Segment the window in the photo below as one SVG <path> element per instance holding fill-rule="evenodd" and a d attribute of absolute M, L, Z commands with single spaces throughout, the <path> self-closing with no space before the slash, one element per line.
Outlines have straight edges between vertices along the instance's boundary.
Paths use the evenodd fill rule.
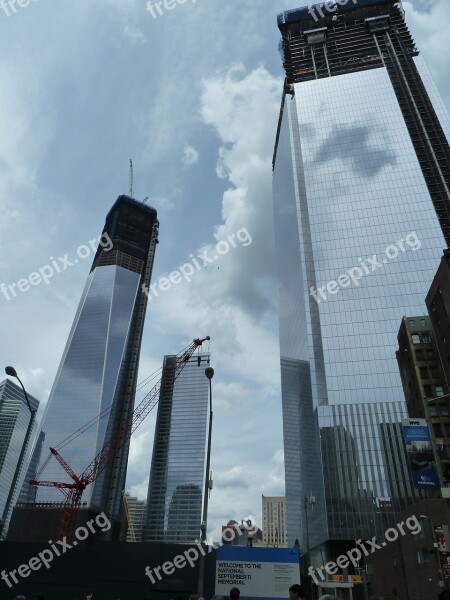
<path fill-rule="evenodd" d="M 426 326 L 426 322 L 425 319 L 421 319 L 420 323 L 422 327 L 423 326 Z"/>
<path fill-rule="evenodd" d="M 426 547 L 422 547 L 417 549 L 417 562 L 420 564 L 424 563 L 429 562 L 429 555 L 428 551 Z"/>
<path fill-rule="evenodd" d="M 435 366 L 431 366 L 430 369 L 431 373 L 431 377 L 434 379 L 436 379 L 440 378 L 440 372 L 439 368 Z"/>
<path fill-rule="evenodd" d="M 414 535 L 416 540 L 420 539 L 424 539 L 426 536 L 425 532 L 427 527 L 426 523 L 426 519 L 422 518 L 420 518 L 419 521 L 421 527 L 420 531 L 417 532 L 417 534 L 412 534 Z"/>
<path fill-rule="evenodd" d="M 425 333 L 422 335 L 423 343 L 431 343 L 431 338 L 429 334 L 430 333 Z"/>
<path fill-rule="evenodd" d="M 429 398 L 431 398 L 433 397 L 432 388 L 430 385 L 427 385 L 423 386 L 425 396 Z"/>
<path fill-rule="evenodd" d="M 433 404 L 431 405 L 429 405 L 429 413 L 430 417 L 437 417 L 438 415 L 437 406 Z"/>
<path fill-rule="evenodd" d="M 429 379 L 428 373 L 428 369 L 425 367 L 419 367 L 420 375 L 421 378 L 424 379 Z"/>
<path fill-rule="evenodd" d="M 418 349 L 420 350 L 415 350 L 416 360 L 419 361 L 423 361 L 424 359 L 424 355 L 423 350 Z"/>
<path fill-rule="evenodd" d="M 409 323 L 410 327 L 415 327 L 415 320 L 409 320 Z"/>
<path fill-rule="evenodd" d="M 442 416 L 446 416 L 444 417 L 450 416 L 450 408 L 449 406 L 445 404 L 446 405 L 440 405 L 441 415 Z"/>
<path fill-rule="evenodd" d="M 443 437 L 443 435 L 441 425 L 440 423 L 434 423 L 433 425 L 434 433 L 435 437 L 439 438 Z"/>
<path fill-rule="evenodd" d="M 435 389 L 436 397 L 439 397 L 444 395 L 445 394 L 444 389 L 442 386 L 436 386 Z"/>
<path fill-rule="evenodd" d="M 430 361 L 435 359 L 435 355 L 433 350 L 429 349 L 428 349 L 424 352 L 426 352 L 426 359 Z"/>
<path fill-rule="evenodd" d="M 444 425 L 445 429 L 445 433 L 447 438 L 449 438 L 450 436 L 450 424 L 446 424 Z"/>
<path fill-rule="evenodd" d="M 413 334 L 412 336 L 412 340 L 413 344 L 420 344 L 420 336 L 417 334 Z"/>

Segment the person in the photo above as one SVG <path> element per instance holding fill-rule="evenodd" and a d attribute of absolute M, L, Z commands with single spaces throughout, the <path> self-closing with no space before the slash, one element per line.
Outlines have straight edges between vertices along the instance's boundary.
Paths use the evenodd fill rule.
<path fill-rule="evenodd" d="M 290 600 L 296 600 L 304 598 L 304 589 L 301 585 L 297 584 L 293 584 L 289 589 L 289 592 Z"/>
<path fill-rule="evenodd" d="M 240 591 L 237 587 L 233 587 L 232 589 L 231 587 L 229 594 L 230 600 L 239 600 L 240 595 Z"/>

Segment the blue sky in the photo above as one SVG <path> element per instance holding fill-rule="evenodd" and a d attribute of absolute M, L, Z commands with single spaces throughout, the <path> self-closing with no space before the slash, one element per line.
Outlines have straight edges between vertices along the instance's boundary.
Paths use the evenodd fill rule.
<path fill-rule="evenodd" d="M 51 3 L 47 0 L 34 0 L 9 15 L 0 8 L 0 283 L 11 284 L 68 253 L 70 257 L 100 233 L 107 212 L 119 194 L 128 192 L 128 158 L 134 162 L 134 195 L 157 208 L 161 225 L 153 282 L 206 250 L 214 255 L 214 246 L 246 227 L 252 244 L 239 243 L 193 276 L 191 283 L 182 282 L 149 303 L 141 362 L 141 380 L 161 366 L 163 355 L 177 352 L 196 336 L 211 335 L 213 360 L 214 432 L 212 467 L 215 486 L 210 503 L 210 531 L 218 534 L 220 524 L 252 514 L 260 520 L 262 495 L 284 494 L 283 452 L 271 192 L 271 161 L 282 88 L 282 75 L 276 14 L 295 5 L 291 1 L 255 0 L 187 0 L 153 19 L 144 0 L 112 0 Z M 36 285 L 8 300 L 0 293 L 0 327 L 2 364 L 14 364 L 29 391 L 43 401 L 47 399 L 94 254 L 53 276 L 48 285 Z M 409 27 L 449 109 L 450 105 L 450 53 L 448 0 L 403 2 Z M 155 414 L 137 432 L 132 442 L 127 488 L 145 498 L 150 465 Z"/>

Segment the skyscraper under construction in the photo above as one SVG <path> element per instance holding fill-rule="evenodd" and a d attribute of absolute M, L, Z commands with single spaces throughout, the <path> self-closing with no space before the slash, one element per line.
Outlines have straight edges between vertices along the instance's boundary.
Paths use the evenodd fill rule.
<path fill-rule="evenodd" d="M 147 301 L 144 285 L 149 286 L 159 228 L 156 210 L 127 196 L 120 196 L 109 211 L 97 251 L 82 295 L 50 396 L 42 424 L 45 435 L 45 449 L 38 475 L 38 480 L 67 481 L 68 477 L 54 458 L 47 462 L 48 447 L 56 448 L 75 473 L 79 475 L 100 451 L 105 443 L 129 418 L 133 410 L 141 344 Z M 115 454 L 114 458 L 93 484 L 84 491 L 83 501 L 114 518 L 119 515 L 121 508 L 121 493 L 124 488 L 129 447 L 129 439 Z M 61 501 L 63 497 L 58 489 L 47 487 L 38 487 L 36 503 Z M 106 416 L 96 423 L 95 418 L 102 413 Z M 92 418 L 93 426 L 86 430 L 86 425 Z M 76 435 L 82 429 L 83 435 Z"/>
<path fill-rule="evenodd" d="M 450 241 L 450 122 L 441 98 L 409 32 L 401 4 L 393 0 L 350 0 L 322 3 L 281 13 L 278 17 L 285 79 L 274 157 L 274 204 L 280 302 L 279 310 L 288 533 L 290 546 L 298 538 L 303 549 L 322 548 L 330 541 L 351 541 L 379 536 L 395 522 L 395 514 L 416 500 L 405 458 L 400 423 L 407 414 L 395 356 L 398 324 L 404 315 L 424 313 L 424 300 L 443 251 Z"/>

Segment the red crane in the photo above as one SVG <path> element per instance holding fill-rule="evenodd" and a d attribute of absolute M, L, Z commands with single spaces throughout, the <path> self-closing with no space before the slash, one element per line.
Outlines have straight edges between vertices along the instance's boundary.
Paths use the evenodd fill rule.
<path fill-rule="evenodd" d="M 158 402 L 161 390 L 170 389 L 178 376 L 197 348 L 210 339 L 209 335 L 203 339 L 196 339 L 183 351 L 177 357 L 165 370 L 162 377 L 134 410 L 129 418 L 105 444 L 99 453 L 86 468 L 81 475 L 77 476 L 55 448 L 49 449 L 65 471 L 73 481 L 72 483 L 30 480 L 31 485 L 50 487 L 60 489 L 65 496 L 64 504 L 58 527 L 57 535 L 59 540 L 65 536 L 69 540 L 71 536 L 84 489 L 95 480 L 111 461 L 141 423 Z"/>

